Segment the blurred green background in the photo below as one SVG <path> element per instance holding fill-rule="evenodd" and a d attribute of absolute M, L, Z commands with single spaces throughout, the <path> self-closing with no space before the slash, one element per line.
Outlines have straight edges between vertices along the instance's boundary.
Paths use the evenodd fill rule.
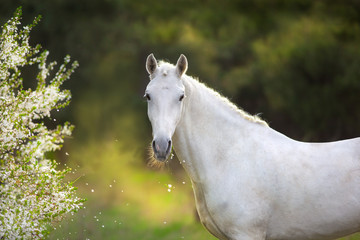
<path fill-rule="evenodd" d="M 173 0 L 169 1 L 107 0 L 2 0 L 0 6 L 0 20 L 2 24 L 11 17 L 18 5 L 23 7 L 23 23 L 28 24 L 40 13 L 43 17 L 39 25 L 32 31 L 31 40 L 33 44 L 39 43 L 46 49 L 50 50 L 50 59 L 60 62 L 67 53 L 80 62 L 80 66 L 64 86 L 73 93 L 71 105 L 59 113 L 54 112 L 57 122 L 70 121 L 76 126 L 72 139 L 67 139 L 63 149 L 55 158 L 74 169 L 69 179 L 73 180 L 80 177 L 76 183 L 80 196 L 88 198 L 85 209 L 59 223 L 50 239 L 214 239 L 197 222 L 191 185 L 175 157 L 164 170 L 153 170 L 146 166 L 148 145 L 151 140 L 151 129 L 146 114 L 146 103 L 142 98 L 145 87 L 149 80 L 144 66 L 147 55 L 153 52 L 157 58 L 175 63 L 181 52 L 187 56 L 189 63 L 188 74 L 199 77 L 201 81 L 206 83 L 252 114 L 259 114 L 275 129 L 295 139 L 306 141 L 328 141 L 360 136 L 360 0 L 252 0 L 223 1 L 213 0 Z M 24 75 L 25 81 L 32 81 L 34 74 L 28 69 Z M 350 239 L 360 239 L 359 235 Z"/>

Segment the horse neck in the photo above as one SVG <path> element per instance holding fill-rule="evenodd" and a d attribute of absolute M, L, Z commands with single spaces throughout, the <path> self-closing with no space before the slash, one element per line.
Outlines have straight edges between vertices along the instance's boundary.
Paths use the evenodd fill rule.
<path fill-rule="evenodd" d="M 218 167 L 220 161 L 227 161 L 220 158 L 219 155 L 220 152 L 226 152 L 230 145 L 234 144 L 230 141 L 241 141 L 241 131 L 250 131 L 253 127 L 258 127 L 259 123 L 255 123 L 250 121 L 240 114 L 236 108 L 218 94 L 197 81 L 189 77 L 185 77 L 183 81 L 185 86 L 186 99 L 181 119 L 177 127 L 173 138 L 175 151 L 180 161 L 192 180 L 199 181 L 207 174 L 206 171 L 209 170 L 208 175 L 212 176 Z"/>

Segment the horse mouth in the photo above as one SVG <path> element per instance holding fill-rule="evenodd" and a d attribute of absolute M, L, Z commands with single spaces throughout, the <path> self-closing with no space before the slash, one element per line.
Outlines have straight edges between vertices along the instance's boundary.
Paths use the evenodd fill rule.
<path fill-rule="evenodd" d="M 155 153 L 154 152 L 154 156 L 157 161 L 164 162 L 168 159 L 168 156 L 161 156 Z"/>

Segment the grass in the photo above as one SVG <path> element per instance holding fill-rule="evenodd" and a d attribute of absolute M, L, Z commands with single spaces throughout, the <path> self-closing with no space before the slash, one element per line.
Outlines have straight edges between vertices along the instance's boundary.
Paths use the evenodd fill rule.
<path fill-rule="evenodd" d="M 357 234 L 353 234 L 353 235 L 338 239 L 341 240 L 359 240 L 360 239 L 360 235 L 358 232 Z"/>
<path fill-rule="evenodd" d="M 142 163 L 141 158 L 136 153 L 125 150 L 119 142 L 113 141 L 100 144 L 96 143 L 66 149 L 68 153 L 64 156 L 68 165 L 74 169 L 69 177 L 71 180 L 80 178 L 75 184 L 78 188 L 78 196 L 88 199 L 83 209 L 73 216 L 69 216 L 56 226 L 49 239 L 91 239 L 95 240 L 100 239 L 150 240 L 155 239 L 169 240 L 178 239 L 210 240 L 215 239 L 196 219 L 194 201 L 190 182 L 187 178 L 179 180 L 169 174 L 169 170 L 157 171 L 150 170 Z"/>
<path fill-rule="evenodd" d="M 95 208 L 82 210 L 76 217 L 70 218 L 65 221 L 53 231 L 50 239 L 99 239 L 110 240 L 114 239 L 137 240 L 141 239 L 148 240 L 163 239 L 161 240 L 188 239 L 209 240 L 214 239 L 200 224 L 186 220 L 186 221 L 154 222 L 149 221 L 142 216 L 140 212 L 137 212 L 133 206 L 128 207 L 101 209 L 102 211 L 95 212 Z"/>

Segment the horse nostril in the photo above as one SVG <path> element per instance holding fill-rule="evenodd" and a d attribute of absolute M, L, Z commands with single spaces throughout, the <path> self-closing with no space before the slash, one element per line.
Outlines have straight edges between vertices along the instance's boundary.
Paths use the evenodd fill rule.
<path fill-rule="evenodd" d="M 170 139 L 168 142 L 167 152 L 168 152 L 172 149 L 171 148 L 172 143 Z"/>
<path fill-rule="evenodd" d="M 156 150 L 156 147 L 155 140 L 152 141 L 152 146 L 153 150 Z"/>

